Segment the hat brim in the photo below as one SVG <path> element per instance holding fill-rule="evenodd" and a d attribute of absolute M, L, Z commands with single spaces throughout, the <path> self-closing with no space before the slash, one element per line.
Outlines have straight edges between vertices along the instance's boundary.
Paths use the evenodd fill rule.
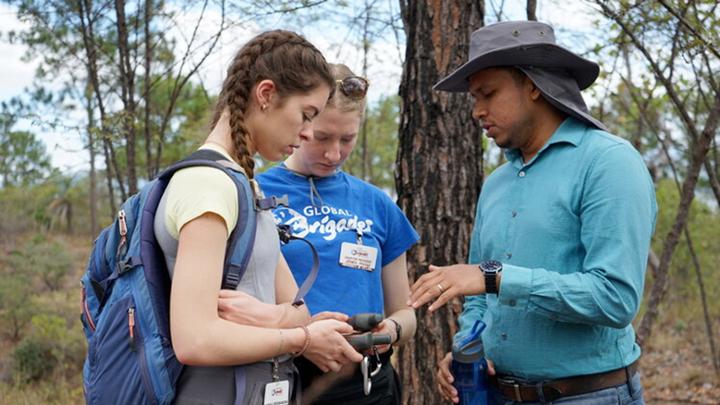
<path fill-rule="evenodd" d="M 500 49 L 477 56 L 460 67 L 434 85 L 435 90 L 454 92 L 461 92 L 468 91 L 469 85 L 469 77 L 483 69 L 495 67 L 530 66 L 534 67 L 565 68 L 576 81 L 581 90 L 587 88 L 595 81 L 599 74 L 599 67 L 596 63 L 581 57 L 560 46 L 548 44 L 518 46 Z"/>
<path fill-rule="evenodd" d="M 551 69 L 533 68 L 521 67 L 520 69 L 535 85 L 545 99 L 556 108 L 564 113 L 599 129 L 604 131 L 608 131 L 607 127 L 601 122 L 590 115 L 577 83 L 563 72 Z"/>

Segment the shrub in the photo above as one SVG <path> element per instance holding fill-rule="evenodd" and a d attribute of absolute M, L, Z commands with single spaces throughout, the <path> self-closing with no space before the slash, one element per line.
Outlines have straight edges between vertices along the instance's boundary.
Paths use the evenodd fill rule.
<path fill-rule="evenodd" d="M 12 354 L 13 360 L 13 371 L 15 375 L 20 381 L 25 382 L 36 381 L 50 375 L 53 371 L 57 363 L 52 351 L 52 347 L 46 342 L 33 338 L 29 338 L 23 340 L 15 349 Z"/>
<path fill-rule="evenodd" d="M 31 241 L 27 243 L 10 257 L 10 263 L 13 273 L 18 274 L 35 274 L 47 289 L 54 291 L 59 290 L 62 286 L 65 276 L 71 271 L 73 261 L 71 256 L 68 253 L 67 247 L 60 243 L 50 240 L 42 234 L 37 234 Z"/>
<path fill-rule="evenodd" d="M 0 272 L 0 330 L 15 343 L 21 339 L 23 331 L 30 321 L 32 316 L 35 311 L 35 307 L 32 300 L 27 298 L 32 296 L 32 283 L 27 274 L 15 272 Z"/>

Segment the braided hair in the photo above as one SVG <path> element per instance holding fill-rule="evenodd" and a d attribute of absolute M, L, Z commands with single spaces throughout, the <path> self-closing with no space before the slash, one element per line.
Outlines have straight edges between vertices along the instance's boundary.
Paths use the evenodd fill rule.
<path fill-rule="evenodd" d="M 238 51 L 229 67 L 216 105 L 212 122 L 212 128 L 217 124 L 226 108 L 229 112 L 229 121 L 233 146 L 232 154 L 234 158 L 243 168 L 250 179 L 254 177 L 254 160 L 248 148 L 249 133 L 245 125 L 245 121 L 253 86 L 264 79 L 272 80 L 281 99 L 290 95 L 306 93 L 325 83 L 330 89 L 335 89 L 335 82 L 325 58 L 309 41 L 294 32 L 282 30 L 274 30 L 262 33 L 253 38 Z"/>

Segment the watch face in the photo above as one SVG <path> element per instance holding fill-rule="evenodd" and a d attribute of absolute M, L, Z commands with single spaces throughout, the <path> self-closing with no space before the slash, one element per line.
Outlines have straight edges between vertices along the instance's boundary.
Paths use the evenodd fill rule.
<path fill-rule="evenodd" d="M 481 262 L 480 266 L 484 272 L 491 273 L 496 273 L 502 270 L 502 263 L 498 261 L 494 260 L 489 260 Z"/>

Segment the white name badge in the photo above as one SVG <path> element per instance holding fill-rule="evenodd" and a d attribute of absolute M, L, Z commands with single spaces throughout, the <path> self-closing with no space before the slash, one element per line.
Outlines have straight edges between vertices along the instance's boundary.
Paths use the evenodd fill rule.
<path fill-rule="evenodd" d="M 352 268 L 360 269 L 368 271 L 373 271 L 375 267 L 377 256 L 377 248 L 348 242 L 344 242 L 341 246 L 341 250 L 339 262 L 341 265 Z"/>
<path fill-rule="evenodd" d="M 263 405 L 285 405 L 289 404 L 289 381 L 285 380 L 283 381 L 273 382 L 266 384 L 265 388 L 264 399 Z"/>

